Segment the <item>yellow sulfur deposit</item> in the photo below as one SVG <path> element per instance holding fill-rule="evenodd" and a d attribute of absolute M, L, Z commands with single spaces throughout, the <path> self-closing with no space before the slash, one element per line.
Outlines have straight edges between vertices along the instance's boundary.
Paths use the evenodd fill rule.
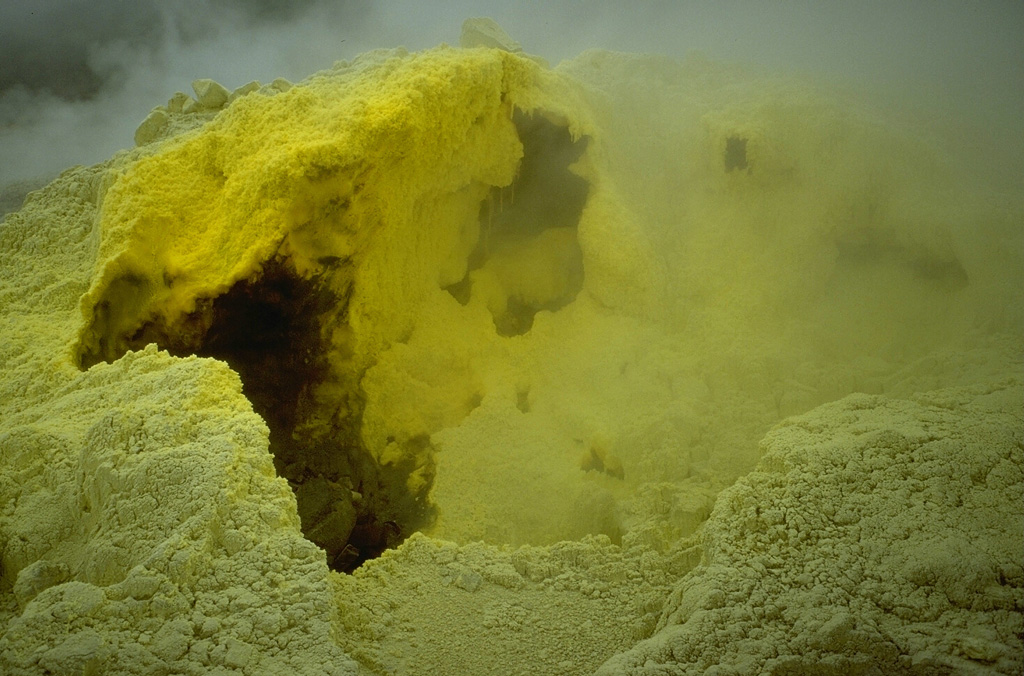
<path fill-rule="evenodd" d="M 71 168 L 0 223 L 0 668 L 4 674 L 502 674 L 1019 673 L 1024 656 L 1024 456 L 1021 449 L 1024 210 L 1018 197 L 963 193 L 938 140 L 891 123 L 861 100 L 690 56 L 684 61 L 592 51 L 550 69 L 486 20 L 475 20 L 462 48 L 373 52 L 297 83 L 249 84 L 232 94 L 208 79 L 149 114 L 136 136 L 139 146 L 97 166 Z"/>

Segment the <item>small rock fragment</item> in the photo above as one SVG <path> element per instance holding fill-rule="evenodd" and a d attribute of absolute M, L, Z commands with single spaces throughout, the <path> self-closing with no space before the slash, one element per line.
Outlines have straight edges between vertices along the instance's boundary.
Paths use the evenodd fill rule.
<path fill-rule="evenodd" d="M 511 52 L 523 52 L 521 45 L 510 37 L 493 19 L 485 17 L 467 19 L 463 22 L 459 45 L 464 48 L 481 47 L 495 48 Z"/>
<path fill-rule="evenodd" d="M 173 113 L 181 113 L 190 102 L 194 102 L 193 98 L 184 92 L 178 91 L 169 99 L 166 107 L 168 112 Z"/>
<path fill-rule="evenodd" d="M 32 599 L 45 589 L 67 581 L 71 575 L 66 564 L 44 560 L 39 560 L 23 568 L 18 574 L 12 590 L 20 607 L 24 608 Z"/>
<path fill-rule="evenodd" d="M 210 109 L 218 109 L 224 106 L 227 102 L 230 94 L 227 89 L 212 79 L 206 78 L 194 80 L 191 85 L 196 94 L 196 99 L 203 108 Z"/>
<path fill-rule="evenodd" d="M 134 139 L 136 146 L 146 145 L 156 139 L 168 123 L 168 114 L 166 109 L 162 107 L 157 107 L 152 110 L 139 126 L 134 135 Z"/>
<path fill-rule="evenodd" d="M 253 80 L 239 87 L 232 91 L 228 99 L 228 104 L 239 98 L 249 93 L 260 90 L 261 85 L 259 81 Z"/>
<path fill-rule="evenodd" d="M 269 89 L 278 91 L 279 92 L 285 92 L 292 88 L 293 84 L 284 78 L 277 78 L 272 81 L 268 87 Z"/>

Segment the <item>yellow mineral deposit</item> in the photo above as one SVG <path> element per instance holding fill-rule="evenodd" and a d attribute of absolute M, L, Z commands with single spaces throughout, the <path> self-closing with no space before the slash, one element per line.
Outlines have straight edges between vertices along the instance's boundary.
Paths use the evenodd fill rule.
<path fill-rule="evenodd" d="M 552 69 L 485 19 L 467 23 L 462 48 L 374 52 L 297 82 L 252 83 L 232 93 L 209 79 L 155 109 L 138 128 L 137 147 L 96 166 L 70 168 L 0 223 L 0 670 L 5 674 L 618 674 L 1021 673 L 1024 572 L 1022 208 L 1021 198 L 962 192 L 937 139 L 885 119 L 866 102 L 780 76 L 756 75 L 694 55 L 683 61 L 591 50 Z"/>

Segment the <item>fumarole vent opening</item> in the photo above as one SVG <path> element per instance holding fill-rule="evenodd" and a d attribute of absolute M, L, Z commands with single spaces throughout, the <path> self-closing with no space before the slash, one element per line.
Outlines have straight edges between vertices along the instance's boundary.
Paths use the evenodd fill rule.
<path fill-rule="evenodd" d="M 359 436 L 363 405 L 357 381 L 343 384 L 349 393 L 344 416 L 322 410 L 315 390 L 337 376 L 328 365 L 323 318 L 344 318 L 348 299 L 339 296 L 318 278 L 306 279 L 296 274 L 286 260 L 277 257 L 264 264 L 260 275 L 237 283 L 220 297 L 199 301 L 196 310 L 169 327 L 160 321 L 147 321 L 130 336 L 108 338 L 106 354 L 84 351 L 80 365 L 83 369 L 101 361 L 112 361 L 130 350 L 139 350 L 152 342 L 179 358 L 194 355 L 224 360 L 241 377 L 244 393 L 257 413 L 266 421 L 270 432 L 270 446 L 277 474 L 287 480 L 295 493 L 303 534 L 325 551 L 330 568 L 348 573 L 432 522 L 432 512 L 427 502 L 428 486 L 413 495 L 406 486 L 412 467 L 381 465 L 364 449 Z M 126 284 L 111 283 L 110 289 L 122 289 Z"/>
<path fill-rule="evenodd" d="M 374 279 L 373 274 L 356 275 L 367 263 L 364 249 L 357 264 L 346 244 L 334 246 L 337 233 L 373 232 L 378 217 L 379 195 L 368 187 L 371 168 L 313 167 L 296 181 L 300 187 L 287 195 L 294 204 L 281 215 L 295 222 L 270 258 L 259 263 L 254 273 L 221 291 L 178 291 L 186 277 L 169 265 L 161 273 L 121 272 L 93 299 L 92 316 L 79 344 L 79 366 L 84 369 L 154 344 L 177 357 L 201 356 L 225 361 L 240 377 L 244 394 L 267 424 L 276 473 L 291 484 L 304 536 L 324 550 L 331 569 L 348 572 L 436 522 L 436 510 L 429 501 L 435 473 L 430 431 L 386 438 L 385 444 L 396 452 L 381 456 L 363 436 L 367 395 L 361 382 L 376 357 L 367 358 L 348 314 L 356 280 Z M 444 288 L 465 306 L 475 296 L 489 308 L 496 334 L 507 337 L 528 334 L 539 311 L 555 312 L 572 302 L 584 286 L 583 256 L 576 231 L 591 187 L 573 168 L 587 150 L 588 137 L 574 138 L 566 122 L 555 113 L 514 111 L 512 119 L 523 150 L 512 183 L 474 192 L 467 214 L 478 221 L 462 281 Z M 381 258 L 372 265 L 393 266 L 393 259 Z M 406 275 L 404 268 L 388 268 L 387 274 Z M 179 296 L 196 293 L 184 304 Z"/>

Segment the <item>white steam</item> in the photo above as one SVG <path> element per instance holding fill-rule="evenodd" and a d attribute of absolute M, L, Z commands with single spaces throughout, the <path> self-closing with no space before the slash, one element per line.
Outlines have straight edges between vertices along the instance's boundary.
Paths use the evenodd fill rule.
<path fill-rule="evenodd" d="M 935 123 L 951 127 L 970 155 L 992 158 L 978 169 L 1009 189 L 1024 188 L 1024 53 L 1024 4 L 1010 0 L 969 3 L 948 1 L 892 3 L 742 2 L 695 2 L 668 0 L 636 3 L 555 0 L 545 3 L 391 0 L 368 3 L 337 0 L 281 1 L 189 0 L 173 3 L 138 0 L 127 13 L 116 0 L 38 0 L 32 3 L 5 3 L 0 12 L 0 188 L 18 181 L 50 177 L 72 164 L 93 164 L 132 144 L 133 132 L 152 107 L 162 104 L 178 90 L 189 92 L 192 79 L 210 77 L 233 89 L 253 79 L 268 82 L 280 76 L 294 80 L 370 49 L 403 46 L 413 50 L 457 41 L 462 20 L 469 16 L 491 16 L 529 52 L 546 57 L 553 64 L 589 48 L 681 55 L 699 49 L 713 59 L 744 62 L 772 70 L 804 72 L 822 80 L 857 86 L 899 107 L 933 111 Z"/>

